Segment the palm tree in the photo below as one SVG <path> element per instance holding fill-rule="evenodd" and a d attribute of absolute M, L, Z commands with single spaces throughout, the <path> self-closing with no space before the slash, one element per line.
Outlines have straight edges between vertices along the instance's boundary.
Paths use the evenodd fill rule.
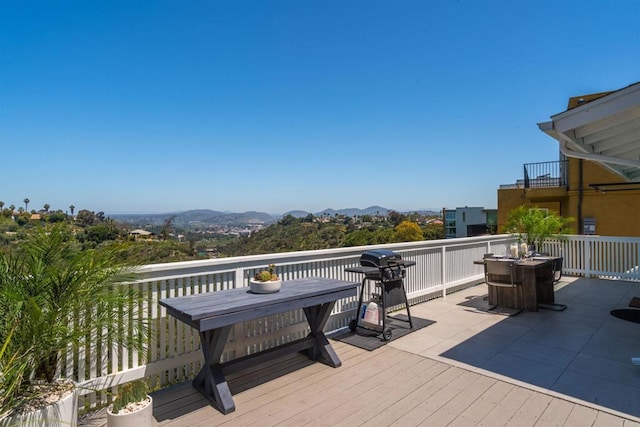
<path fill-rule="evenodd" d="M 11 204 L 9 207 L 9 210 L 11 211 L 12 215 L 15 210 L 15 205 Z"/>
<path fill-rule="evenodd" d="M 48 212 L 50 207 L 50 205 L 45 203 L 44 206 L 45 213 L 46 212 Z"/>
<path fill-rule="evenodd" d="M 25 204 L 25 211 L 28 211 L 28 203 L 31 201 L 27 198 L 26 197 L 23 201 Z"/>
<path fill-rule="evenodd" d="M 559 237 L 570 232 L 569 224 L 574 221 L 574 218 L 568 217 L 561 217 L 553 212 L 548 212 L 545 210 L 523 205 L 510 211 L 507 220 L 504 231 L 517 236 L 520 242 L 526 242 L 527 246 L 536 248 L 533 250 L 540 250 L 545 240 L 554 235 Z"/>
<path fill-rule="evenodd" d="M 69 208 L 71 212 L 72 217 L 74 215 L 74 211 L 75 207 L 74 205 L 70 205 Z"/>
<path fill-rule="evenodd" d="M 83 337 L 101 335 L 104 341 L 145 352 L 144 343 L 148 333 L 148 326 L 138 317 L 114 315 L 114 307 L 126 307 L 128 303 L 139 301 L 142 295 L 122 283 L 134 279 L 132 269 L 121 262 L 118 248 L 114 247 L 79 251 L 70 229 L 66 225 L 59 223 L 52 227 L 32 229 L 22 247 L 7 254 L 0 250 L 0 344 L 8 343 L 5 349 L 7 355 L 20 355 L 21 363 L 10 372 L 2 372 L 12 379 L 19 378 L 18 385 L 0 395 L 0 413 L 10 410 L 15 402 L 19 402 L 28 388 L 30 380 L 52 383 L 55 378 L 57 365 L 63 351 L 81 342 Z M 74 313 L 83 313 L 74 318 L 73 327 L 69 328 L 69 316 Z M 121 335 L 122 330 L 130 332 Z"/>
<path fill-rule="evenodd" d="M 0 211 L 2 210 L 4 206 L 4 202 L 2 201 L 0 201 Z"/>

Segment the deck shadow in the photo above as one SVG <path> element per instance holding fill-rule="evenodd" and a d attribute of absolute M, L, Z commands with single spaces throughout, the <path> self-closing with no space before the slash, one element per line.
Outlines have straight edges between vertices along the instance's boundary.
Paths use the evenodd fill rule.
<path fill-rule="evenodd" d="M 638 283 L 587 278 L 580 278 L 572 282 L 562 284 L 562 288 L 556 290 L 556 299 L 569 305 L 566 311 L 552 311 L 524 312 L 514 317 L 507 317 L 478 332 L 461 342 L 438 353 L 442 357 L 538 387 L 549 389 L 581 400 L 639 417 L 640 407 L 629 403 L 640 401 L 640 386 L 634 379 L 638 378 L 640 371 L 630 363 L 630 358 L 638 354 L 637 336 L 638 324 L 622 321 L 612 316 L 610 310 L 625 307 L 629 302 L 629 293 L 637 293 Z M 481 310 L 488 305 L 481 295 L 475 294 L 456 304 L 466 310 Z M 614 343 L 622 342 L 631 344 L 623 345 L 608 345 Z"/>

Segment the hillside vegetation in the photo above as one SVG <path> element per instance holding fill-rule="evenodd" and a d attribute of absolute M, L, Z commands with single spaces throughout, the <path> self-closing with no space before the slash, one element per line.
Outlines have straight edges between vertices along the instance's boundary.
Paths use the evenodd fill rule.
<path fill-rule="evenodd" d="M 416 214 L 401 214 L 392 210 L 384 215 L 373 215 L 349 216 L 336 213 L 332 216 L 327 213 L 320 216 L 309 214 L 304 217 L 285 216 L 275 223 L 247 233 L 235 235 L 218 233 L 205 228 L 192 229 L 173 223 L 173 216 L 168 216 L 162 224 L 150 224 L 145 230 L 152 233 L 147 237 L 132 232 L 137 226 L 116 221 L 100 212 L 81 210 L 74 216 L 59 211 L 15 212 L 11 209 L 0 210 L 0 250 L 6 251 L 10 248 L 19 248 L 30 230 L 55 224 L 62 224 L 68 228 L 70 237 L 79 251 L 119 244 L 121 256 L 128 262 L 136 265 L 224 257 L 323 249 L 443 238 L 443 229 L 440 222 L 434 222 L 435 217 Z"/>
<path fill-rule="evenodd" d="M 347 217 L 338 215 L 332 218 L 328 217 L 316 217 L 312 215 L 302 218 L 295 218 L 289 214 L 276 223 L 248 236 L 244 236 L 219 248 L 220 255 L 233 256 L 335 248 L 340 247 L 392 243 L 397 242 L 427 240 L 443 238 L 443 229 L 441 224 L 428 224 L 428 218 L 401 214 L 392 211 L 388 216 L 374 216 L 366 215 L 360 218 Z"/>

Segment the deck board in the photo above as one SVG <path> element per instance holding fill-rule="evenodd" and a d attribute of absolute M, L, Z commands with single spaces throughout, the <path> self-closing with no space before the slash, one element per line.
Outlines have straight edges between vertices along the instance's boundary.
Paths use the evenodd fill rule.
<path fill-rule="evenodd" d="M 210 406 L 207 400 L 188 383 L 181 383 L 154 394 L 154 414 L 159 426 L 168 427 L 221 425 L 236 426 L 259 424 L 263 426 L 299 426 L 303 425 L 338 426 L 368 425 L 493 426 L 507 425 L 614 426 L 638 426 L 633 421 L 567 401 L 455 366 L 386 346 L 371 353 L 336 342 L 336 350 L 343 360 L 343 366 L 337 369 L 316 363 L 307 364 L 305 355 L 284 358 L 260 369 L 253 369 L 230 379 L 230 386 L 245 388 L 234 396 L 238 410 L 225 416 Z M 81 425 L 102 426 L 107 424 L 88 420 Z"/>
<path fill-rule="evenodd" d="M 484 288 L 477 287 L 439 300 L 412 307 L 412 315 L 431 320 L 435 323 L 370 352 L 335 340 L 330 341 L 343 364 L 337 369 L 311 361 L 303 354 L 290 355 L 230 374 L 228 378 L 237 409 L 229 415 L 220 414 L 188 381 L 154 393 L 154 417 L 160 427 L 261 425 L 298 426 L 420 425 L 457 427 L 474 426 L 607 426 L 640 427 L 636 417 L 582 400 L 577 395 L 565 395 L 554 389 L 565 380 L 561 375 L 552 389 L 525 382 L 526 376 L 510 376 L 505 369 L 494 372 L 487 368 L 496 365 L 488 360 L 510 360 L 503 356 L 516 354 L 522 357 L 541 354 L 536 360 L 520 364 L 525 374 L 546 358 L 548 348 L 538 342 L 526 347 L 533 340 L 549 340 L 554 329 L 537 327 L 545 320 L 564 329 L 565 335 L 572 325 L 593 317 L 593 313 L 581 314 L 585 299 L 571 304 L 568 310 L 562 313 L 544 312 L 524 314 L 511 319 L 477 310 L 487 304 L 482 299 Z M 81 419 L 80 426 L 102 427 L 106 425 L 104 410 Z M 590 288 L 600 283 L 588 280 L 583 288 L 599 302 L 609 286 L 590 293 Z M 612 332 L 619 336 L 621 329 L 611 326 L 593 334 L 596 339 Z M 598 348 L 599 352 L 620 351 L 620 345 Z M 613 360 L 621 360 L 620 354 L 605 356 Z M 604 318 L 606 323 L 616 326 L 615 320 Z M 584 335 L 584 328 L 574 328 L 579 335 Z M 626 393 L 633 390 L 626 379 Z M 512 344 L 506 352 L 505 338 Z M 623 377 L 614 373 L 612 382 Z M 606 391 L 616 390 L 614 382 Z M 528 332 L 525 341 L 518 338 Z M 570 363 L 565 372 L 572 373 Z M 634 346 L 632 355 L 638 353 Z M 599 342 L 594 340 L 591 348 Z"/>
<path fill-rule="evenodd" d="M 479 398 L 466 408 L 464 412 L 460 413 L 456 419 L 449 425 L 452 427 L 457 427 L 473 425 L 484 420 L 487 416 L 498 404 L 506 396 L 516 387 L 505 382 L 494 380 L 493 384 L 484 391 Z"/>
<path fill-rule="evenodd" d="M 544 414 L 544 413 L 552 400 L 552 397 L 541 393 L 533 393 L 515 414 L 513 418 L 507 424 L 507 426 L 514 427 L 523 427 L 534 426 L 540 417 L 540 414 Z"/>
<path fill-rule="evenodd" d="M 514 418 L 517 413 L 534 392 L 528 389 L 519 387 L 515 387 L 509 394 L 503 397 L 503 398 L 482 421 L 479 425 L 484 426 L 502 426 L 509 425 L 513 418 L 514 422 L 518 422 Z"/>

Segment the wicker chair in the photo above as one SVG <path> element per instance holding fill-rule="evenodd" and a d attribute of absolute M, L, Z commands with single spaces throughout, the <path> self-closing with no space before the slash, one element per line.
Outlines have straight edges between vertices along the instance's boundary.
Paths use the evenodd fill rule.
<path fill-rule="evenodd" d="M 524 308 L 524 293 L 522 287 L 522 282 L 515 273 L 513 266 L 515 261 L 509 260 L 489 259 L 484 259 L 485 281 L 489 287 L 506 288 L 512 288 L 519 297 L 519 311 L 511 315 L 514 316 L 520 313 Z M 495 309 L 498 305 L 494 305 L 488 309 L 491 310 Z"/>

